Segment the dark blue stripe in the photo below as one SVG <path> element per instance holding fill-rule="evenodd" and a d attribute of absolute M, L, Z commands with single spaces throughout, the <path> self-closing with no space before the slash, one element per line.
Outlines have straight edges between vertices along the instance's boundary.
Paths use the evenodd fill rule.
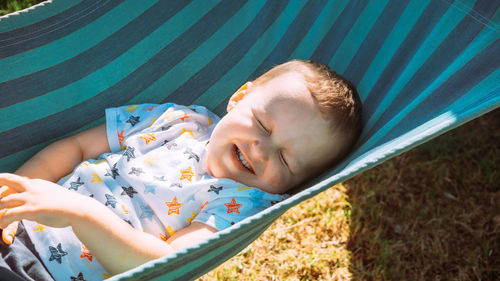
<path fill-rule="evenodd" d="M 328 1 L 309 1 L 303 8 L 294 20 L 277 45 L 273 50 L 266 58 L 246 80 L 249 81 L 253 80 L 275 65 L 285 62 L 292 54 L 310 30 L 312 26 L 321 13 Z"/>
<path fill-rule="evenodd" d="M 180 104 L 189 105 L 199 96 L 212 86 L 232 68 L 248 51 L 259 39 L 262 35 L 282 13 L 286 6 L 286 1 L 268 1 L 261 9 L 254 19 L 241 34 L 240 34 L 222 51 L 204 67 L 166 98 L 164 102 L 168 101 Z M 196 95 L 186 94 L 187 93 L 200 93 Z M 233 94 L 229 88 L 227 94 Z"/>
<path fill-rule="evenodd" d="M 354 56 L 349 65 L 343 74 L 344 77 L 357 85 L 365 74 L 368 68 L 378 53 L 381 47 L 392 30 L 409 3 L 409 0 L 400 0 L 396 1 L 389 1 L 381 14 L 373 26 Z"/>
<path fill-rule="evenodd" d="M 441 43 L 410 80 L 401 90 L 398 98 L 394 100 L 381 116 L 370 130 L 368 136 L 379 130 L 385 124 L 398 112 L 399 112 L 428 87 L 441 72 L 445 70 L 479 33 L 484 28 L 483 24 L 477 22 L 474 18 L 466 16 L 450 33 Z M 494 15 L 496 10 L 488 0 L 483 0 L 477 2 L 473 9 L 483 15 L 483 17 L 489 18 Z M 467 80 L 478 81 L 475 78 L 476 73 L 471 72 Z M 491 61 L 495 61 L 499 56 L 491 57 Z"/>
<path fill-rule="evenodd" d="M 364 103 L 363 118 L 366 122 L 379 106 L 381 102 L 392 87 L 395 82 L 399 77 L 411 59 L 425 40 L 429 33 L 430 34 L 434 27 L 441 18 L 443 14 L 447 11 L 449 4 L 439 1 L 432 1 L 425 9 L 394 55 L 393 56 L 383 72 L 369 93 Z M 369 136 L 366 134 L 365 138 Z"/>
<path fill-rule="evenodd" d="M 349 1 L 349 2 L 323 39 L 311 57 L 311 60 L 328 64 L 329 63 L 346 36 L 367 4 L 368 1 Z"/>
<path fill-rule="evenodd" d="M 378 144 L 384 143 L 401 135 L 408 132 L 408 128 L 414 128 L 416 124 L 421 124 L 435 117 L 459 99 L 468 94 L 468 92 L 500 67 L 500 56 L 497 55 L 500 53 L 500 39 L 498 39 L 465 65 L 423 101 L 412 111 L 407 114 L 395 127 L 378 142 Z M 492 91 L 499 86 L 498 84 L 491 86 Z"/>
<path fill-rule="evenodd" d="M 0 101 L 0 108 L 28 100 L 63 87 L 95 72 L 95 71 L 109 63 L 125 52 L 155 30 L 184 7 L 187 3 L 184 1 L 160 1 L 115 33 L 95 46 L 76 56 L 55 66 L 9 81 L 0 84 L 0 93 L 3 93 L 3 97 Z"/>
<path fill-rule="evenodd" d="M 63 11 L 58 14 L 52 16 L 35 23 L 12 30 L 0 33 L 0 46 L 3 46 L 2 42 L 13 38 L 17 38 L 28 37 L 29 34 L 43 30 L 49 29 L 53 26 L 58 24 L 62 22 L 66 22 L 68 18 L 72 18 L 84 11 L 94 6 L 100 2 L 99 0 L 84 0 L 78 4 Z"/>
<path fill-rule="evenodd" d="M 72 15 L 74 13 L 63 13 L 63 16 L 68 16 L 68 18 L 52 25 L 47 26 L 43 29 L 34 24 L 29 27 L 35 27 L 34 30 L 25 31 L 25 35 L 19 35 L 3 39 L 0 43 L 0 59 L 3 58 L 16 55 L 27 51 L 50 43 L 66 36 L 82 28 L 108 12 L 121 3 L 124 0 L 109 0 L 104 3 L 104 5 L 99 5 L 99 2 L 88 8 L 90 11 L 86 14 L 84 16 Z M 70 18 L 73 16 L 76 18 Z"/>
<path fill-rule="evenodd" d="M 197 97 L 184 94 L 194 91 L 195 87 L 203 93 L 219 80 L 222 77 L 244 56 L 253 45 L 281 14 L 286 6 L 284 1 L 270 1 L 255 18 L 255 20 L 226 48 L 205 67 L 180 87 L 170 96 L 166 100 L 172 100 L 177 103 L 182 104 L 191 104 Z M 299 14 L 294 20 L 285 33 L 276 47 L 266 59 L 268 64 L 275 64 L 280 63 L 287 59 L 308 31 L 316 18 L 321 12 L 322 7 L 328 2 L 325 1 L 309 1 L 301 10 Z M 227 91 L 228 97 L 215 108 L 214 112 L 220 115 L 224 114 L 228 98 L 232 91 Z M 262 71 L 263 67 L 262 65 L 257 68 L 258 72 Z M 202 89 L 196 83 L 204 85 Z"/>
<path fill-rule="evenodd" d="M 122 105 L 141 92 L 167 72 L 219 29 L 244 3 L 240 1 L 227 1 L 220 3 L 188 30 L 143 65 L 122 80 L 111 87 L 88 100 L 65 110 L 13 129 L 0 133 L 0 138 L 3 143 L 8 143 L 9 147 L 0 145 L 0 157 L 15 153 L 31 146 L 51 140 L 56 136 L 60 136 L 84 126 L 86 124 L 101 117 L 104 113 L 104 108 Z M 151 13 L 145 12 L 150 21 L 158 17 L 154 13 L 164 15 L 168 11 L 174 13 L 174 9 L 171 3 L 168 9 L 153 7 Z M 17 137 L 30 135 L 30 138 L 19 138 Z M 59 124 L 53 129 L 50 124 Z M 71 120 L 71 122 L 61 122 L 61 120 Z M 86 62 L 81 62 L 83 66 Z M 161 1 L 165 3 L 170 1 Z"/>

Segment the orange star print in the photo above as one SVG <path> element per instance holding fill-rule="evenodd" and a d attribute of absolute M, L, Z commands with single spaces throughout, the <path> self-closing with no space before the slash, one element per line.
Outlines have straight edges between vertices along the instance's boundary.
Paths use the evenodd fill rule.
<path fill-rule="evenodd" d="M 151 112 L 154 108 L 158 107 L 158 105 L 155 105 L 151 107 L 146 109 L 146 111 L 147 111 Z"/>
<path fill-rule="evenodd" d="M 193 173 L 192 169 L 190 165 L 187 169 L 181 169 L 181 175 L 180 180 L 187 179 L 190 183 L 192 180 L 193 175 L 194 177 L 194 171 Z"/>
<path fill-rule="evenodd" d="M 157 140 L 153 133 L 147 133 L 149 134 L 145 134 L 141 136 L 140 137 L 140 138 L 145 140 L 146 145 L 148 145 L 151 141 L 155 141 Z"/>
<path fill-rule="evenodd" d="M 119 133 L 118 134 L 118 138 L 120 146 L 121 148 L 122 144 L 122 143 L 124 139 L 123 133 L 124 135 L 124 130 L 123 130 Z"/>
<path fill-rule="evenodd" d="M 174 235 L 177 231 L 178 230 L 174 230 L 169 224 L 168 227 L 166 229 L 170 237 Z"/>
<path fill-rule="evenodd" d="M 242 204 L 237 204 L 234 198 L 233 197 L 230 203 L 225 203 L 224 205 L 228 208 L 227 213 L 235 213 L 240 214 L 239 208 L 242 207 Z"/>
<path fill-rule="evenodd" d="M 168 238 L 165 234 L 161 233 L 158 235 L 160 235 L 160 239 L 166 242 Z"/>
<path fill-rule="evenodd" d="M 80 256 L 80 258 L 86 258 L 91 262 L 92 262 L 93 256 L 89 250 L 83 245 L 82 246 L 82 252 Z"/>
<path fill-rule="evenodd" d="M 168 211 L 168 215 L 173 214 L 180 214 L 180 208 L 183 204 L 178 202 L 176 197 L 174 197 L 172 201 L 173 202 L 166 202 L 166 206 L 167 205 L 169 209 Z"/>
<path fill-rule="evenodd" d="M 185 119 L 190 117 L 191 116 L 187 115 L 187 113 L 184 113 L 184 116 L 179 118 L 183 121 L 185 121 Z"/>
<path fill-rule="evenodd" d="M 208 201 L 206 201 L 200 208 L 199 212 L 201 212 L 201 211 L 208 203 Z"/>
<path fill-rule="evenodd" d="M 191 137 L 194 137 L 194 135 L 192 131 L 193 130 L 188 130 L 185 128 L 183 128 L 182 133 L 181 131 L 180 135 L 187 134 Z"/>
<path fill-rule="evenodd" d="M 194 210 L 191 217 L 186 219 L 189 224 L 191 224 L 193 219 L 197 216 L 197 215 L 195 211 Z"/>
<path fill-rule="evenodd" d="M 44 231 L 45 225 L 37 223 L 34 229 L 32 230 L 35 231 L 39 231 L 43 233 L 44 233 Z"/>

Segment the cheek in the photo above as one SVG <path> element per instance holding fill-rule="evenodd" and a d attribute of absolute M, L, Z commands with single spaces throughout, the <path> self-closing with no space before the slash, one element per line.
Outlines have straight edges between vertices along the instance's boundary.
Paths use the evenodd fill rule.
<path fill-rule="evenodd" d="M 264 183 L 266 186 L 271 188 L 274 190 L 279 190 L 283 188 L 281 187 L 288 184 L 288 179 L 284 174 L 282 170 L 278 169 L 275 167 L 268 167 L 267 166 L 266 171 L 262 177 L 261 178 Z"/>

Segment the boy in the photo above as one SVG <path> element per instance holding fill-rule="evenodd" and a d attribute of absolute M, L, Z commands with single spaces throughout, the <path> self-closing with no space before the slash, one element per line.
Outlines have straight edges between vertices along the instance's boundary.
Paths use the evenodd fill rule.
<path fill-rule="evenodd" d="M 252 82 L 248 82 L 232 95 L 227 107 L 228 113 L 218 122 L 216 116 L 199 106 L 184 107 L 171 104 L 131 106 L 106 110 L 106 123 L 50 145 L 18 169 L 17 175 L 1 174 L 0 227 L 4 229 L 2 236 L 5 243 L 11 244 L 17 228 L 17 221 L 23 219 L 24 228 L 46 267 L 55 279 L 83 278 L 92 280 L 119 273 L 197 242 L 287 197 L 283 193 L 343 158 L 353 146 L 361 131 L 361 104 L 354 86 L 323 65 L 307 61 L 291 61 L 272 69 Z M 75 166 L 73 173 L 54 184 L 62 177 L 70 173 Z"/>

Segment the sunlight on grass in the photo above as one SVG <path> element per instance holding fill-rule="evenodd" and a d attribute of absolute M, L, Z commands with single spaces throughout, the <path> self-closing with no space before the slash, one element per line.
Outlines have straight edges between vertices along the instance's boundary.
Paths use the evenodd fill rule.
<path fill-rule="evenodd" d="M 0 1 L 0 16 L 27 8 L 28 8 L 36 4 L 43 2 L 43 0 L 9 0 L 5 1 Z"/>
<path fill-rule="evenodd" d="M 281 218 L 271 225 L 268 230 L 248 247 L 223 265 L 201 278 L 200 280 L 327 280 L 347 280 L 351 278 L 349 269 L 350 252 L 346 249 L 350 233 L 348 221 L 350 210 L 350 206 L 346 196 L 346 188 L 343 184 L 339 184 L 311 199 L 305 201 L 294 207 L 284 214 Z"/>
<path fill-rule="evenodd" d="M 500 110 L 496 110 L 414 149 L 383 163 L 292 208 L 279 219 L 259 238 L 239 254 L 199 279 L 204 281 L 215 280 L 493 280 L 500 275 L 500 203 L 499 173 L 500 159 L 500 127 Z"/>
<path fill-rule="evenodd" d="M 275 222 L 256 240 L 240 253 L 199 279 L 204 281 L 215 280 L 497 280 L 500 275 L 500 156 L 500 109 L 492 112 L 388 161 L 293 207 Z M 0 1 L 0 16 L 42 2 L 38 0 Z"/>

